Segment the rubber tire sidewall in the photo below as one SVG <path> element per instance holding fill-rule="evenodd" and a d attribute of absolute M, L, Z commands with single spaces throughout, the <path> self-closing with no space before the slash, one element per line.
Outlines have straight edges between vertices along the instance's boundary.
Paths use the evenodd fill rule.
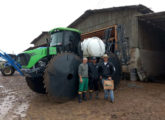
<path fill-rule="evenodd" d="M 46 90 L 45 90 L 43 81 L 41 80 L 42 78 L 41 79 L 37 78 L 27 77 L 25 78 L 28 86 L 31 90 L 37 93 L 46 94 Z"/>
<path fill-rule="evenodd" d="M 2 75 L 5 76 L 12 76 L 14 74 L 15 70 L 12 66 L 11 68 L 10 66 L 11 72 L 10 74 L 7 74 L 4 72 L 5 68 L 1 70 Z"/>

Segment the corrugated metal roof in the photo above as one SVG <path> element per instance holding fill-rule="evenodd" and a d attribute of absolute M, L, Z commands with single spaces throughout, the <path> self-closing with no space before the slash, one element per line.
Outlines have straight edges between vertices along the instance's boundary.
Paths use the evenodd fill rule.
<path fill-rule="evenodd" d="M 33 44 L 39 40 L 43 35 L 46 35 L 50 33 L 46 31 L 43 32 L 36 38 L 30 43 Z"/>
<path fill-rule="evenodd" d="M 102 9 L 88 10 L 77 19 L 67 27 L 73 27 L 78 24 L 82 21 L 88 16 L 93 14 L 107 12 L 119 11 L 131 9 L 136 9 L 143 14 L 152 13 L 153 13 L 153 11 L 145 6 L 143 5 L 134 5 L 130 6 L 124 6 L 118 7 L 106 8 Z"/>
<path fill-rule="evenodd" d="M 164 12 L 160 12 L 154 13 L 143 15 L 138 16 L 138 18 L 140 21 L 144 21 L 153 25 L 163 30 L 165 30 L 165 10 Z"/>

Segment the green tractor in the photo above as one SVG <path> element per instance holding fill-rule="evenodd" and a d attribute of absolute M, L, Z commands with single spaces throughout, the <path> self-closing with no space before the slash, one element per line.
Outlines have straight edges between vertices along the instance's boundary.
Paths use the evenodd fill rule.
<path fill-rule="evenodd" d="M 78 74 L 77 72 L 78 66 L 81 62 L 82 53 L 81 48 L 81 34 L 79 30 L 71 28 L 55 28 L 49 32 L 51 36 L 51 38 L 49 42 L 48 47 L 42 47 L 27 51 L 26 51 L 22 53 L 17 56 L 17 61 L 22 67 L 21 71 L 23 72 L 27 83 L 30 88 L 34 91 L 38 93 L 48 94 L 48 96 L 53 97 L 53 99 L 60 102 L 74 98 L 76 94 L 78 85 Z"/>

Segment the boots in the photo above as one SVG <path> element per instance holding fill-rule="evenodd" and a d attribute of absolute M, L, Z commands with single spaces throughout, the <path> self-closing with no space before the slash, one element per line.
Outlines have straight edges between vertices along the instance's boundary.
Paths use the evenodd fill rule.
<path fill-rule="evenodd" d="M 91 101 L 92 98 L 92 94 L 94 93 L 91 92 L 89 92 L 89 98 Z M 95 98 L 98 99 L 99 97 L 98 96 L 99 92 L 97 90 L 95 93 L 96 94 Z"/>
<path fill-rule="evenodd" d="M 98 95 L 100 94 L 98 93 L 100 92 L 96 91 L 96 99 L 99 99 Z"/>
<path fill-rule="evenodd" d="M 82 94 L 78 94 L 78 102 L 81 103 L 82 101 Z"/>
<path fill-rule="evenodd" d="M 89 98 L 91 101 L 92 97 L 92 92 L 89 92 Z"/>
<path fill-rule="evenodd" d="M 83 92 L 82 97 L 83 95 L 83 100 L 86 101 L 87 101 L 86 92 Z"/>

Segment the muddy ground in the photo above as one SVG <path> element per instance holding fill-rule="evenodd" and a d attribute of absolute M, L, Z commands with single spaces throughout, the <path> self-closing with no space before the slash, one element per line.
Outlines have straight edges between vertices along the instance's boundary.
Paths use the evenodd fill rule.
<path fill-rule="evenodd" d="M 31 91 L 27 86 L 24 78 L 20 76 L 16 73 L 14 76 L 8 77 L 3 77 L 0 73 L 0 120 L 165 120 L 165 84 L 153 83 L 145 83 L 125 81 L 121 81 L 119 89 L 115 91 L 115 103 L 111 103 L 103 99 L 103 92 L 100 93 L 100 100 L 95 100 L 95 99 L 79 104 L 76 99 L 62 104 L 53 103 L 49 101 L 46 95 L 37 94 Z"/>

